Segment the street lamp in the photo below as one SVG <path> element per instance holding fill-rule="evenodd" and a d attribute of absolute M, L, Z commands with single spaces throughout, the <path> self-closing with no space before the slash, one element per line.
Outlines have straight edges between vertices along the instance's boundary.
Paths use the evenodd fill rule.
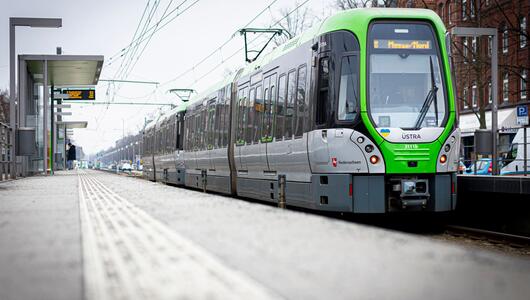
<path fill-rule="evenodd" d="M 492 100 L 492 110 L 491 108 L 492 115 L 491 119 L 492 125 L 491 124 L 492 136 L 492 175 L 497 175 L 498 173 L 498 132 L 498 66 L 498 34 L 496 28 L 483 28 L 461 27 L 454 27 L 451 33 L 453 36 L 468 37 L 492 36 L 491 74 L 492 92 L 493 95 Z"/>
<path fill-rule="evenodd" d="M 16 107 L 15 84 L 15 28 L 17 27 L 47 28 L 57 28 L 62 27 L 62 19 L 58 18 L 24 18 L 10 17 L 9 22 L 10 67 L 10 115 L 11 137 L 11 157 L 12 161 L 11 176 L 12 179 L 16 178 L 16 148 L 15 135 L 17 122 L 16 121 Z M 46 93 L 49 91 L 43 91 Z"/>

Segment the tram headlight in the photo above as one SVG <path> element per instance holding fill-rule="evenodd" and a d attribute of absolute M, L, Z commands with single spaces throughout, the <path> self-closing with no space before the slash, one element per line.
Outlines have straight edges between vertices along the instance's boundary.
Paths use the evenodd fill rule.
<path fill-rule="evenodd" d="M 370 153 L 374 150 L 374 146 L 372 145 L 366 145 L 365 147 L 365 151 L 368 153 Z"/>
<path fill-rule="evenodd" d="M 440 163 L 444 164 L 447 160 L 447 156 L 445 154 L 441 156 L 440 159 Z"/>
<path fill-rule="evenodd" d="M 370 158 L 370 162 L 373 164 L 377 164 L 379 161 L 379 157 L 375 155 L 372 155 Z"/>
<path fill-rule="evenodd" d="M 444 151 L 447 152 L 449 152 L 451 148 L 452 147 L 448 144 L 447 143 L 444 147 Z"/>

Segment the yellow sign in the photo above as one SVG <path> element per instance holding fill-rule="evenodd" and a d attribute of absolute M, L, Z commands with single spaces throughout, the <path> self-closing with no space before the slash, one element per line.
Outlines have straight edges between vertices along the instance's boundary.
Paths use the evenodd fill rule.
<path fill-rule="evenodd" d="M 64 89 L 63 92 L 69 96 L 67 100 L 95 100 L 95 90 L 93 89 Z"/>
<path fill-rule="evenodd" d="M 374 40 L 374 49 L 409 49 L 418 50 L 431 49 L 432 45 L 431 46 L 431 41 L 427 40 Z"/>

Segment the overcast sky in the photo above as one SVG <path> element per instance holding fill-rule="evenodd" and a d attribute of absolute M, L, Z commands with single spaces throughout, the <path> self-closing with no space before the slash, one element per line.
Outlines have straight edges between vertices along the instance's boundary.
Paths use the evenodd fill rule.
<path fill-rule="evenodd" d="M 127 79 L 161 82 L 159 86 L 149 85 L 123 84 L 116 94 L 114 102 L 165 102 L 176 101 L 176 97 L 167 93 L 167 89 L 191 87 L 200 90 L 221 79 L 228 71 L 244 64 L 244 53 L 240 52 L 231 59 L 226 59 L 243 45 L 243 39 L 238 35 L 224 47 L 192 72 L 175 81 L 171 80 L 200 61 L 226 41 L 239 29 L 245 25 L 269 4 L 274 2 L 271 8 L 250 24 L 250 27 L 267 27 L 279 18 L 279 10 L 283 8 L 294 8 L 295 0 L 200 0 L 155 34 Z M 9 88 L 8 33 L 8 18 L 13 16 L 20 17 L 57 17 L 63 19 L 63 27 L 58 29 L 16 28 L 16 44 L 17 54 L 55 54 L 56 46 L 61 46 L 64 54 L 104 55 L 105 61 L 101 79 L 113 79 L 120 64 L 119 60 L 109 65 L 110 58 L 130 43 L 148 1 L 144 0 L 0 0 L 0 37 L 4 42 L 0 44 L 0 90 Z M 158 108 L 150 106 L 97 105 L 73 105 L 71 120 L 87 120 L 89 125 L 87 129 L 76 129 L 74 135 L 76 143 L 83 146 L 86 152 L 91 153 L 110 147 L 124 134 L 135 133 L 142 127 L 146 116 L 155 114 Z M 321 16 L 324 10 L 328 12 L 334 0 L 311 0 L 303 7 L 308 7 L 316 14 Z M 170 2 L 169 12 L 184 0 L 158 0 L 160 4 L 152 22 L 157 22 Z M 107 101 L 107 83 L 101 82 L 96 88 L 97 101 Z M 197 0 L 187 0 L 182 7 L 190 5 Z M 218 65 L 224 61 L 223 65 L 212 71 Z"/>

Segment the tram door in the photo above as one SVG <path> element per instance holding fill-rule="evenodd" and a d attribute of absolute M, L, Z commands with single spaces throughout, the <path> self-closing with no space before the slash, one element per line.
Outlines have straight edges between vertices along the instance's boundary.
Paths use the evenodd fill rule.
<path fill-rule="evenodd" d="M 288 181 L 308 182 L 310 179 L 310 172 L 307 151 L 307 136 L 305 127 L 308 119 L 308 110 L 309 106 L 307 102 L 309 98 L 306 94 L 308 90 L 307 69 L 307 63 L 302 63 L 291 69 L 286 73 L 280 74 L 278 78 L 278 94 L 276 102 L 276 113 L 274 125 L 274 137 L 272 142 L 267 145 L 267 155 L 270 169 L 270 173 L 285 174 Z M 305 56 L 303 52 L 299 56 Z"/>
<path fill-rule="evenodd" d="M 242 167 L 248 172 L 248 177 L 253 178 L 261 178 L 264 171 L 268 171 L 268 167 L 266 157 L 266 148 L 265 144 L 262 140 L 263 117 L 265 109 L 264 92 L 267 88 L 263 86 L 261 80 L 250 86 L 250 89 L 248 103 L 246 108 L 247 112 L 245 139 L 245 145 L 240 146 Z"/>
<path fill-rule="evenodd" d="M 264 176 L 274 176 L 277 174 L 270 171 L 267 155 L 267 149 L 269 144 L 273 141 L 273 137 L 274 133 L 273 130 L 276 93 L 277 79 L 277 73 L 273 73 L 271 74 L 267 74 L 263 82 L 264 91 L 263 104 L 263 113 L 262 117 L 263 119 L 260 142 L 264 145 L 260 155 L 265 159 L 266 163 L 266 167 L 262 170 Z"/>

